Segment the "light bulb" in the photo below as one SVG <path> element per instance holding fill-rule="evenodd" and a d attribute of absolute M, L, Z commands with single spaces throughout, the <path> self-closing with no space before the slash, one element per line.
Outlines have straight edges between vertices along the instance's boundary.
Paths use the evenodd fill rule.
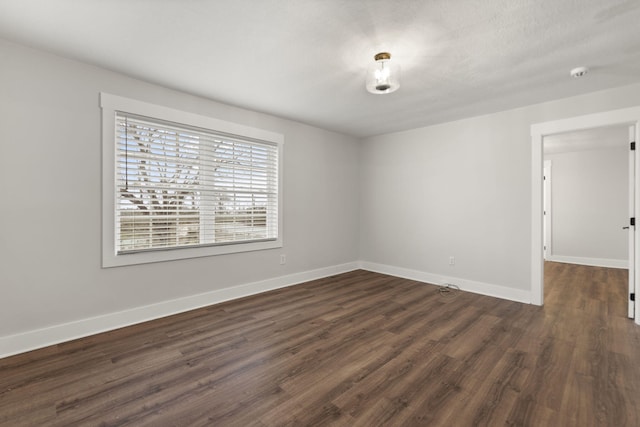
<path fill-rule="evenodd" d="M 366 87 L 369 92 L 377 94 L 391 93 L 399 88 L 399 73 L 400 71 L 399 66 L 390 60 L 391 56 L 389 53 L 384 52 L 373 56 L 376 62 L 371 66 L 367 76 Z"/>

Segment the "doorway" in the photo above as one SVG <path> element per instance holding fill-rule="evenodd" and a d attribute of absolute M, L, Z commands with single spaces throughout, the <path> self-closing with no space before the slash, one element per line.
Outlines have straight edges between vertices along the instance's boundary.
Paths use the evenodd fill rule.
<path fill-rule="evenodd" d="M 622 125 L 633 126 L 632 134 L 634 142 L 639 139 L 640 107 L 630 108 L 582 116 L 561 120 L 531 125 L 532 141 L 532 218 L 531 287 L 531 303 L 542 306 L 544 302 L 544 279 L 543 230 L 543 143 L 546 136 L 575 131 Z M 634 211 L 640 212 L 637 194 L 640 188 L 638 174 L 635 174 L 633 181 Z M 638 264 L 638 241 L 629 246 L 633 246 L 633 255 L 628 267 L 633 272 Z M 637 279 L 634 275 L 628 286 L 633 294 L 638 287 Z M 638 312 L 638 305 L 632 306 L 636 321 L 640 325 Z M 633 162 L 635 170 L 639 170 L 638 165 L 640 156 L 635 156 Z M 630 233 L 635 233 L 635 226 L 630 226 Z"/>
<path fill-rule="evenodd" d="M 569 132 L 545 136 L 543 140 L 543 156 L 544 160 L 543 179 L 544 260 L 584 266 L 624 269 L 626 277 L 616 273 L 616 278 L 624 277 L 624 283 L 616 283 L 627 289 L 633 280 L 633 270 L 628 270 L 633 253 L 630 243 L 634 235 L 628 224 L 633 214 L 633 189 L 634 165 L 631 161 L 635 153 L 630 150 L 630 125 L 608 127 Z M 549 284 L 544 282 L 546 292 Z M 552 165 L 555 173 L 551 175 Z"/>
<path fill-rule="evenodd" d="M 633 174 L 629 164 L 629 125 L 621 125 L 545 136 L 543 141 L 544 169 L 543 178 L 544 260 L 599 267 L 628 268 L 628 231 L 622 227 L 628 225 L 630 201 L 628 189 L 633 185 L 628 181 Z"/>

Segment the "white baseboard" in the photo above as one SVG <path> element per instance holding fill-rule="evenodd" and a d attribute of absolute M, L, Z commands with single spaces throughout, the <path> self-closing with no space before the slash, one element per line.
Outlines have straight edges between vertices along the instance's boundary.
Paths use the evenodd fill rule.
<path fill-rule="evenodd" d="M 438 275 L 426 272 L 363 261 L 359 261 L 360 268 L 366 270 L 433 284 L 440 285 L 447 283 L 454 284 L 464 291 L 530 304 L 531 302 L 531 294 L 529 290 L 522 290 L 496 285 L 453 277 Z"/>
<path fill-rule="evenodd" d="M 547 261 L 557 262 L 591 266 L 613 268 L 628 269 L 628 260 L 609 259 L 593 258 L 553 255 L 552 255 L 546 258 Z"/>
<path fill-rule="evenodd" d="M 145 306 L 57 325 L 8 336 L 0 337 L 0 359 L 5 357 L 116 329 L 239 298 L 351 271 L 360 268 L 371 271 L 434 284 L 450 283 L 459 286 L 461 290 L 524 303 L 531 303 L 530 292 L 496 285 L 381 264 L 359 261 L 274 278 L 245 284 Z"/>
<path fill-rule="evenodd" d="M 360 264 L 353 262 L 288 275 L 213 291 L 205 293 L 108 314 L 57 325 L 8 336 L 0 337 L 0 358 L 6 357 L 44 347 L 151 320 L 231 300 L 330 276 L 358 269 Z"/>

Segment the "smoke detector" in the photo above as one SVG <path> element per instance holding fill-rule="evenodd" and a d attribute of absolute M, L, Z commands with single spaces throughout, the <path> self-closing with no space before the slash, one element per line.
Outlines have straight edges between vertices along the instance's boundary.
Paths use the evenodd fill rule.
<path fill-rule="evenodd" d="M 585 67 L 576 67 L 578 68 L 574 68 L 570 71 L 570 75 L 575 78 L 577 78 L 582 77 L 588 73 L 588 69 Z"/>

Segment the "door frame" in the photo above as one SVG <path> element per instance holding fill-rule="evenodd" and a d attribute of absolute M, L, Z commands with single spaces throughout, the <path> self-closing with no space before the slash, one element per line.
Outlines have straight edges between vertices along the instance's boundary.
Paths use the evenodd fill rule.
<path fill-rule="evenodd" d="M 552 209 L 551 202 L 552 198 L 551 194 L 552 170 L 552 160 L 543 160 L 543 260 L 549 259 L 549 257 L 553 255 L 552 246 Z"/>
<path fill-rule="evenodd" d="M 544 270 L 543 247 L 543 217 L 542 213 L 543 205 L 543 141 L 545 136 L 567 132 L 619 125 L 635 125 L 635 141 L 640 141 L 640 106 L 585 115 L 560 120 L 531 124 L 532 176 L 531 185 L 532 202 L 531 251 L 531 284 L 530 291 L 532 304 L 543 305 L 544 299 Z M 635 181 L 635 211 L 640 213 L 640 199 L 638 195 L 640 188 L 640 174 L 636 174 Z M 636 268 L 639 264 L 640 252 L 638 247 L 640 239 L 635 239 L 635 255 L 628 268 Z M 640 304 L 636 304 L 635 322 L 640 325 Z M 636 295 L 639 288 L 638 281 L 639 275 L 635 275 L 635 283 Z M 636 170 L 639 170 L 640 156 L 636 156 Z"/>
<path fill-rule="evenodd" d="M 635 233 L 636 227 L 629 222 L 626 227 L 628 227 L 628 255 L 629 260 L 628 279 L 628 318 L 639 318 L 636 315 L 636 304 L 631 295 L 636 293 L 636 267 L 638 264 L 631 265 L 631 260 L 635 259 L 637 237 Z M 629 185 L 628 194 L 628 215 L 631 219 L 636 216 L 636 196 L 635 192 L 637 185 L 636 186 L 637 165 L 638 157 L 635 150 L 628 150 L 628 168 L 629 174 L 628 181 Z M 636 132 L 638 125 L 629 125 L 628 134 L 629 141 L 637 141 Z"/>

